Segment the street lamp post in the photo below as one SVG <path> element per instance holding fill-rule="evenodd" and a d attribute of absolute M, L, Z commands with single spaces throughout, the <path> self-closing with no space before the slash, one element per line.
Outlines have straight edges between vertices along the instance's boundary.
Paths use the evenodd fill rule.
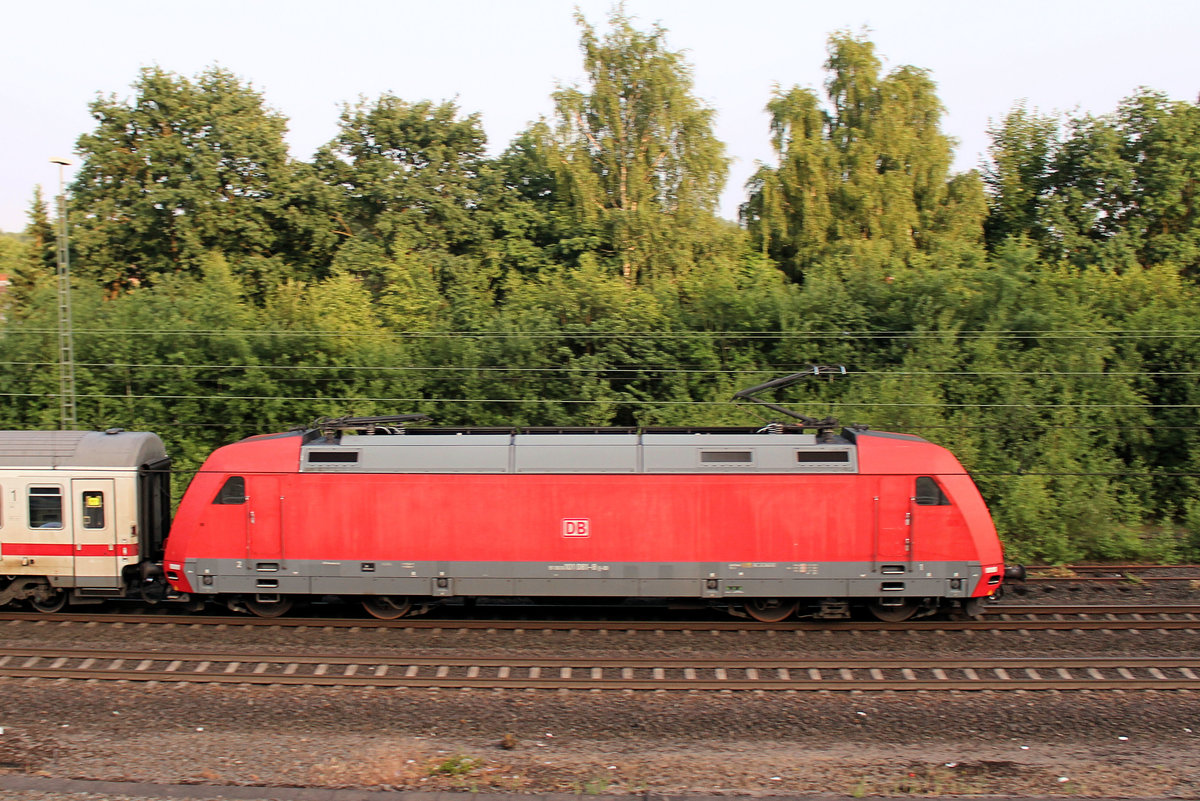
<path fill-rule="evenodd" d="M 61 427 L 64 431 L 76 429 L 76 420 L 73 339 L 70 282 L 67 206 L 63 168 L 72 164 L 66 159 L 57 157 L 51 159 L 51 163 L 59 165 L 59 193 L 57 197 L 57 276 L 58 298 L 58 332 L 60 367 L 60 405 Z"/>

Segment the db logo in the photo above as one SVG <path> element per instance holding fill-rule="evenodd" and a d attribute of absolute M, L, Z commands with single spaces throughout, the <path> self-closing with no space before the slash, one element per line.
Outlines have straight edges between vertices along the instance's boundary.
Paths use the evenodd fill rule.
<path fill-rule="evenodd" d="M 588 519 L 563 519 L 562 535 L 565 537 L 588 537 L 590 532 L 590 523 Z"/>

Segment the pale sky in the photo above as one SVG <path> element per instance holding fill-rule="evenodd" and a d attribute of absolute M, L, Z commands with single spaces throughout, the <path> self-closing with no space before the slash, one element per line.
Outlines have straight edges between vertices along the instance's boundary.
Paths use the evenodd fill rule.
<path fill-rule="evenodd" d="M 251 82 L 288 121 L 292 156 L 304 160 L 335 134 L 340 104 L 391 92 L 406 100 L 456 100 L 464 113 L 480 112 L 492 153 L 499 153 L 528 123 L 552 112 L 551 94 L 558 85 L 584 81 L 575 7 L 602 31 L 612 0 L 345 0 L 335 3 L 306 0 L 208 0 L 196 4 L 137 0 L 9 0 L 0 5 L 4 31 L 0 54 L 0 231 L 22 230 L 34 185 L 42 184 L 48 196 L 57 193 L 58 169 L 49 159 L 73 154 L 75 140 L 94 126 L 86 105 L 99 93 L 128 98 L 140 67 L 154 65 L 192 77 L 215 62 Z M 888 69 L 907 64 L 930 70 L 947 111 L 943 128 L 958 141 L 956 170 L 976 168 L 987 153 L 987 127 L 1023 99 L 1043 112 L 1109 112 L 1142 85 L 1194 103 L 1200 90 L 1200 4 L 1192 0 L 1007 0 L 1003 2 L 871 0 L 626 0 L 625 9 L 644 30 L 657 21 L 668 30 L 668 47 L 684 51 L 694 70 L 695 94 L 718 112 L 716 131 L 734 160 L 720 210 L 733 219 L 756 161 L 771 160 L 765 106 L 774 85 L 822 88 L 826 38 L 834 30 L 868 31 Z"/>

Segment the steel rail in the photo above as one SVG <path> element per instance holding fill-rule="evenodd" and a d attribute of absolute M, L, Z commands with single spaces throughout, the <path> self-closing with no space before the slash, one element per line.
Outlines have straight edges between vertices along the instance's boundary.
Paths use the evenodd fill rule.
<path fill-rule="evenodd" d="M 249 684 L 254 685 L 528 689 L 725 690 L 1124 690 L 1200 690 L 1200 656 L 1180 657 L 917 659 L 869 659 L 651 658 L 594 657 L 590 658 L 521 657 L 511 658 L 408 657 L 330 654 L 215 653 L 73 649 L 12 648 L 0 650 L 0 677 L 186 683 Z M 1087 672 L 1086 678 L 1070 673 Z"/>
<path fill-rule="evenodd" d="M 1010 630 L 1200 629 L 1200 605 L 1177 605 L 1110 605 L 1074 606 L 998 605 L 989 608 L 982 618 L 956 621 L 919 619 L 895 623 L 872 621 L 814 621 L 796 620 L 772 623 L 733 619 L 704 621 L 455 619 L 418 617 L 384 621 L 371 618 L 264 618 L 237 616 L 107 613 L 97 614 L 63 613 L 0 612 L 0 622 L 48 625 L 91 624 L 99 623 L 117 626 L 202 626 L 349 629 L 453 630 L 644 631 L 925 631 Z"/>
<path fill-rule="evenodd" d="M 469 667 L 500 667 L 504 666 L 634 668 L 677 667 L 665 663 L 677 657 L 615 657 L 593 656 L 570 657 L 520 656 L 508 657 L 416 656 L 385 654 L 310 653 L 298 654 L 275 652 L 202 652 L 191 650 L 138 650 L 83 648 L 0 648 L 0 660 L 62 658 L 196 662 L 319 664 L 360 665 L 364 664 Z M 955 669 L 1038 668 L 1200 667 L 1200 655 L 1188 656 L 1052 657 L 846 658 L 771 657 L 680 657 L 685 667 L 860 669 L 916 669 L 951 668 Z"/>
<path fill-rule="evenodd" d="M 1122 615 L 1179 614 L 1200 614 L 1200 604 L 1055 604 L 1028 604 L 996 603 L 985 607 L 985 617 L 1020 614 L 1041 616 L 1057 614 L 1077 615 L 1108 614 Z"/>
<path fill-rule="evenodd" d="M 1200 564 L 1195 563 L 1171 565 L 1126 563 L 1120 564 L 1083 563 L 1079 564 L 1057 565 L 1026 565 L 1027 571 L 1066 571 L 1103 572 L 1140 572 L 1154 570 L 1180 570 L 1189 569 L 1200 570 Z"/>
<path fill-rule="evenodd" d="M 1065 576 L 1027 576 L 1023 581 L 1027 583 L 1045 583 L 1058 582 L 1091 583 L 1122 582 L 1135 584 L 1143 582 L 1200 582 L 1200 574 L 1195 575 L 1175 576 L 1154 576 L 1138 575 L 1134 578 L 1122 575 L 1116 576 L 1107 575 L 1103 576 L 1089 575 Z"/>

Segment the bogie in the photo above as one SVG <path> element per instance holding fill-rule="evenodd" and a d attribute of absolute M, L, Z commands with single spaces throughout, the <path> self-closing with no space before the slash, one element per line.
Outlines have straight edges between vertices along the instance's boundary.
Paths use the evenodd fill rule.
<path fill-rule="evenodd" d="M 43 585 L 35 589 L 28 599 L 31 607 L 37 611 L 48 614 L 59 612 L 65 607 L 68 601 L 68 593 L 53 588 L 48 585 Z"/>
<path fill-rule="evenodd" d="M 412 608 L 412 603 L 407 597 L 399 596 L 367 596 L 362 599 L 362 606 L 370 615 L 378 619 L 387 620 L 398 619 L 409 613 Z"/>
<path fill-rule="evenodd" d="M 919 608 L 918 604 L 910 599 L 878 599 L 870 601 L 867 605 L 868 610 L 877 619 L 883 622 L 896 623 L 908 620 L 916 614 Z"/>
<path fill-rule="evenodd" d="M 751 599 L 745 603 L 745 612 L 756 621 L 766 623 L 775 623 L 783 621 L 793 616 L 799 608 L 799 601 L 794 599 L 785 599 L 766 598 L 762 599 Z"/>
<path fill-rule="evenodd" d="M 258 617 L 265 618 L 275 618 L 287 614 L 294 607 L 294 599 L 289 596 L 273 595 L 257 595 L 243 598 L 240 602 L 248 612 Z"/>

